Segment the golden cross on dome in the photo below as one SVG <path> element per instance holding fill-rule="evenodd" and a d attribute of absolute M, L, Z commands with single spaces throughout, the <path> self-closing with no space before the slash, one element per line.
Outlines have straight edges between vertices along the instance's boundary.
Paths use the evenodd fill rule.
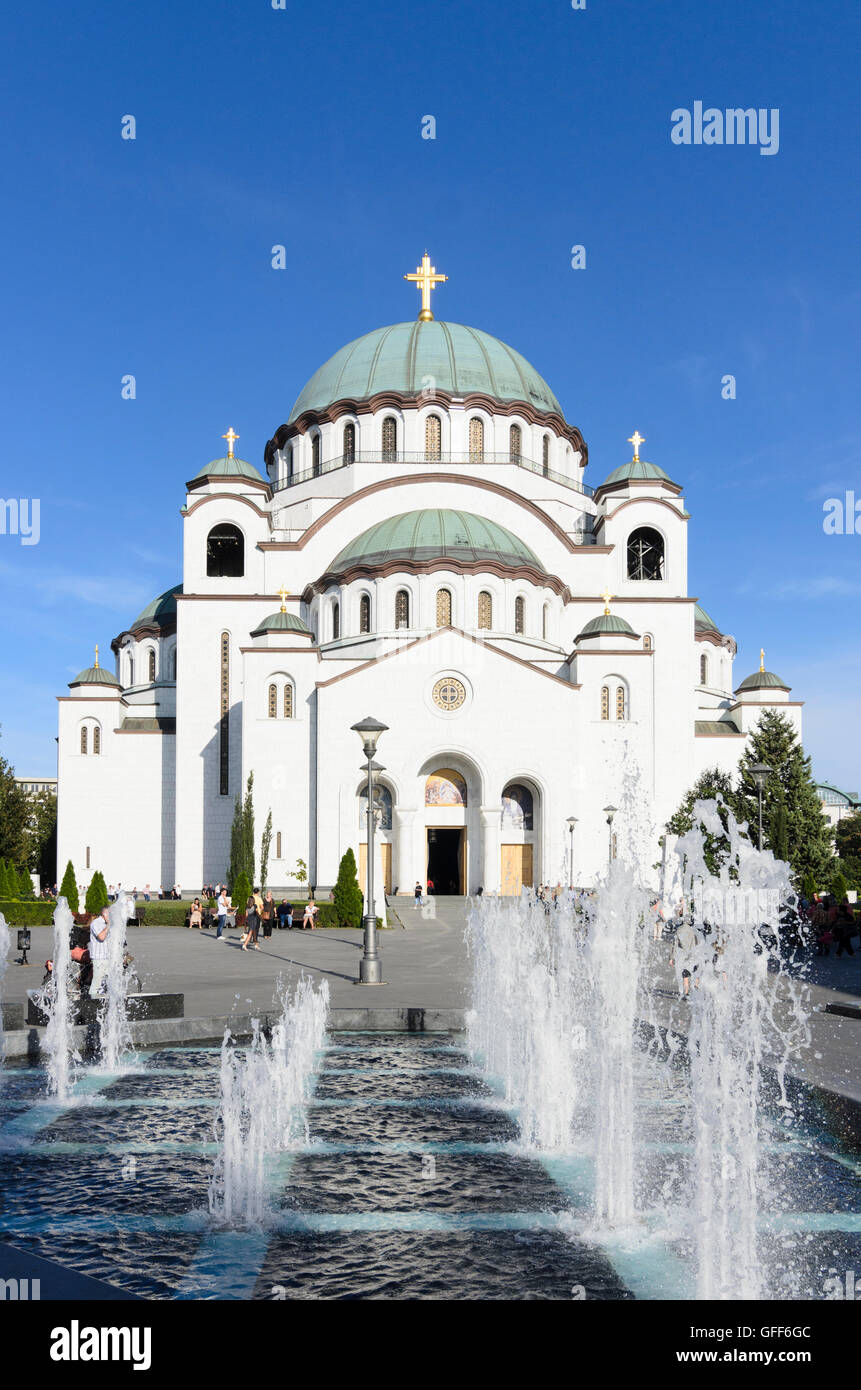
<path fill-rule="evenodd" d="M 221 436 L 228 441 L 228 451 L 227 458 L 234 458 L 234 442 L 241 437 L 234 432 L 232 426 L 227 430 L 229 431 Z"/>
<path fill-rule="evenodd" d="M 282 588 L 278 591 L 281 599 L 281 607 L 280 611 L 283 613 L 286 612 L 286 600 L 289 592 L 282 583 Z"/>
<path fill-rule="evenodd" d="M 430 306 L 431 290 L 439 283 L 444 282 L 449 278 L 445 275 L 437 273 L 435 267 L 431 263 L 427 251 L 425 251 L 421 264 L 414 273 L 403 275 L 405 280 L 417 283 L 421 289 L 422 305 L 418 317 L 419 321 L 431 321 L 434 317 Z"/>
<path fill-rule="evenodd" d="M 627 440 L 634 446 L 634 451 L 633 462 L 639 462 L 639 448 L 641 444 L 645 442 L 645 437 L 641 436 L 638 430 L 635 430 L 634 434 Z"/>
<path fill-rule="evenodd" d="M 760 655 L 760 672 L 765 672 L 764 659 L 764 648 L 761 648 Z"/>
<path fill-rule="evenodd" d="M 94 667 L 99 669 L 99 647 L 96 643 L 95 650 L 95 654 Z"/>
<path fill-rule="evenodd" d="M 599 595 L 603 600 L 605 604 L 604 615 L 610 615 L 610 609 L 609 605 L 610 601 L 614 596 L 609 590 L 608 586 L 605 586 L 605 590 Z"/>

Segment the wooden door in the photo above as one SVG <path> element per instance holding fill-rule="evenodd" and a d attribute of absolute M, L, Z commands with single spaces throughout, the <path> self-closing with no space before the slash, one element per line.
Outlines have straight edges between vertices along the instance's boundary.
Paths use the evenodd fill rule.
<path fill-rule="evenodd" d="M 533 886 L 533 846 L 529 844 L 502 844 L 501 849 L 501 891 L 503 895 L 516 896 L 520 894 L 521 886 Z"/>
<path fill-rule="evenodd" d="M 382 842 L 381 853 L 384 892 L 389 896 L 392 892 L 392 845 L 388 842 Z M 358 881 L 363 893 L 365 892 L 367 871 L 367 842 L 359 843 Z"/>

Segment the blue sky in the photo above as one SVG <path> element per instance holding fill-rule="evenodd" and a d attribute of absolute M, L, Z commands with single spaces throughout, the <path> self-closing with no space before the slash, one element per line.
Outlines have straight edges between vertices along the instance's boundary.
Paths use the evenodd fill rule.
<path fill-rule="evenodd" d="M 237 452 L 255 462 L 313 370 L 342 344 L 373 327 L 414 317 L 417 293 L 402 280 L 426 247 L 451 280 L 436 293 L 436 315 L 481 327 L 516 346 L 546 377 L 589 444 L 592 485 L 631 455 L 626 440 L 636 426 L 648 439 L 642 452 L 683 484 L 691 516 L 689 588 L 739 643 L 738 679 L 757 667 L 759 647 L 805 705 L 805 740 L 819 777 L 861 788 L 861 751 L 856 733 L 861 535 L 825 536 L 822 501 L 860 487 L 858 393 L 858 6 L 797 0 L 726 0 L 720 5 L 603 0 L 506 3 L 298 3 L 278 12 L 266 1 L 67 5 L 51 0 L 7 16 L 3 103 L 4 447 L 0 494 L 41 498 L 41 543 L 0 535 L 1 751 L 22 774 L 49 775 L 55 768 L 56 694 L 157 593 L 179 580 L 183 482 L 223 449 L 220 435 L 231 423 L 242 436 Z M 749 146 L 675 146 L 670 139 L 672 110 L 705 106 L 779 109 L 780 150 L 770 157 Z M 271 270 L 270 247 L 287 246 L 287 270 Z M 571 245 L 586 246 L 586 270 L 570 269 Z M 136 375 L 137 399 L 121 400 L 123 374 Z M 125 114 L 137 118 L 136 141 L 119 138 Z M 436 116 L 437 140 L 421 139 L 421 118 Z M 721 399 L 723 375 L 737 377 L 737 399 Z"/>

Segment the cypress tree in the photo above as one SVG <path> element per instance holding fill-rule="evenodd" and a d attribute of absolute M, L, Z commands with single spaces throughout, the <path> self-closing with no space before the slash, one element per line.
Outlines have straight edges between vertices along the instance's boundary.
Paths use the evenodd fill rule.
<path fill-rule="evenodd" d="M 817 891 L 816 882 L 811 872 L 807 871 L 804 876 L 801 890 L 802 894 L 808 901 L 812 901 Z"/>
<path fill-rule="evenodd" d="M 97 915 L 108 902 L 108 896 L 105 881 L 101 872 L 96 870 L 86 891 L 85 910 L 88 914 Z"/>
<path fill-rule="evenodd" d="M 361 924 L 363 909 L 363 894 L 358 883 L 355 857 L 352 848 L 347 848 L 340 862 L 337 881 L 333 891 L 333 899 L 339 926 L 356 927 Z"/>
<path fill-rule="evenodd" d="M 750 769 L 753 764 L 764 764 L 771 768 L 763 793 L 764 844 L 773 849 L 769 838 L 775 831 L 774 817 L 782 795 L 786 821 L 786 858 L 798 880 L 809 871 L 819 881 L 826 880 L 833 852 L 831 828 L 822 811 L 812 774 L 810 758 L 805 754 L 790 720 L 777 709 L 764 708 L 740 761 L 737 800 L 752 829 L 758 825 L 758 805 L 756 788 Z"/>
<path fill-rule="evenodd" d="M 247 901 L 252 891 L 252 886 L 245 872 L 240 870 L 237 876 L 231 895 L 232 901 L 237 914 L 245 914 Z"/>
<path fill-rule="evenodd" d="M 8 882 L 7 867 L 4 859 L 0 858 L 0 900 L 4 901 L 9 899 Z"/>
<path fill-rule="evenodd" d="M 65 870 L 59 892 L 59 896 L 65 897 L 70 910 L 76 915 L 79 910 L 79 896 L 74 868 L 71 860 L 69 860 Z"/>
<path fill-rule="evenodd" d="M 35 895 L 31 873 L 27 867 L 23 866 L 18 872 L 18 880 L 20 896 L 21 901 L 34 901 Z"/>
<path fill-rule="evenodd" d="M 831 890 L 838 904 L 842 902 L 847 896 L 848 887 L 845 879 L 842 873 L 839 871 L 833 875 L 831 885 Z"/>
<path fill-rule="evenodd" d="M 253 791 L 254 774 L 252 770 L 248 775 L 242 822 L 243 836 L 243 851 L 242 866 L 253 886 L 255 879 L 255 855 Z"/>
<path fill-rule="evenodd" d="M 270 807 L 268 812 L 261 843 L 260 880 L 261 892 L 267 885 L 269 856 L 271 847 L 272 833 L 272 812 Z"/>
<path fill-rule="evenodd" d="M 7 868 L 6 883 L 9 900 L 20 900 L 20 891 L 17 874 L 13 864 L 9 864 Z"/>

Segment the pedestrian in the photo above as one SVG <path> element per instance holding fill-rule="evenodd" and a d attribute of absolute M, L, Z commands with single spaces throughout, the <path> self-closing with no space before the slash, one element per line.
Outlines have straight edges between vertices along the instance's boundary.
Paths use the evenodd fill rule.
<path fill-rule="evenodd" d="M 421 883 L 417 880 L 414 891 L 414 910 L 418 910 L 422 904 L 423 892 Z"/>
<path fill-rule="evenodd" d="M 855 954 L 851 941 L 856 929 L 853 912 L 848 900 L 844 900 L 838 909 L 833 926 L 834 935 L 837 942 L 836 956 L 839 958 L 846 951 L 851 957 Z"/>
<path fill-rule="evenodd" d="M 246 904 L 246 930 L 241 942 L 241 950 L 246 951 L 250 943 L 254 949 L 258 949 L 256 937 L 259 927 L 259 922 L 255 898 L 252 893 L 248 898 Z"/>
<path fill-rule="evenodd" d="M 276 906 L 271 889 L 268 889 L 263 902 L 263 931 L 264 939 L 271 938 L 273 929 L 277 914 Z"/>
<path fill-rule="evenodd" d="M 308 928 L 314 930 L 316 916 L 319 910 L 315 902 L 312 894 L 311 894 L 304 910 L 302 929 Z"/>
<path fill-rule="evenodd" d="M 109 911 L 106 905 L 100 913 L 91 919 L 90 926 L 89 952 L 92 963 L 92 975 L 89 988 L 89 996 L 95 999 L 107 974 L 109 961 L 109 949 L 107 940 L 109 929 Z"/>
<path fill-rule="evenodd" d="M 692 925 L 683 919 L 677 930 L 674 943 L 674 954 L 670 959 L 670 965 L 674 967 L 676 954 L 680 957 L 680 965 L 682 980 L 682 997 L 687 999 L 689 995 L 691 978 L 697 969 L 697 965 L 693 963 L 692 956 L 698 941 L 697 935 Z"/>
<path fill-rule="evenodd" d="M 217 901 L 217 919 L 218 919 L 216 940 L 224 940 L 223 935 L 227 922 L 227 917 L 229 909 L 229 901 L 226 888 L 222 888 Z"/>

